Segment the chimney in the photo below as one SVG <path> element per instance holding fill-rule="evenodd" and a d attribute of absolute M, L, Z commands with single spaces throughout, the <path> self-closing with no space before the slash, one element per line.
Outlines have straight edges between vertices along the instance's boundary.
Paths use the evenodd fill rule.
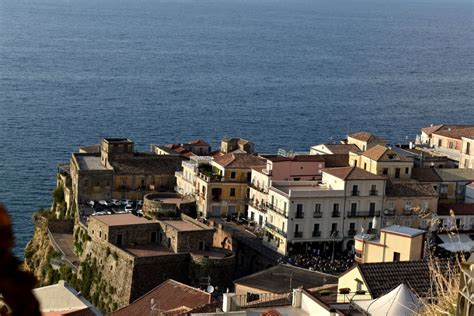
<path fill-rule="evenodd" d="M 302 289 L 300 288 L 295 288 L 297 289 L 293 289 L 293 295 L 292 306 L 295 308 L 301 308 L 302 300 Z"/>
<path fill-rule="evenodd" d="M 231 312 L 232 310 L 232 306 L 233 298 L 237 295 L 234 293 L 224 293 L 223 296 L 223 305 L 222 309 L 224 313 Z"/>

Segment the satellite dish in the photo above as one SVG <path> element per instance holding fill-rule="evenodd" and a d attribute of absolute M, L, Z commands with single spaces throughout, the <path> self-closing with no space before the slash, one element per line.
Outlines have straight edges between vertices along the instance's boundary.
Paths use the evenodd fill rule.
<path fill-rule="evenodd" d="M 213 286 L 211 285 L 209 285 L 206 290 L 208 293 L 212 294 L 214 291 L 215 290 Z"/>

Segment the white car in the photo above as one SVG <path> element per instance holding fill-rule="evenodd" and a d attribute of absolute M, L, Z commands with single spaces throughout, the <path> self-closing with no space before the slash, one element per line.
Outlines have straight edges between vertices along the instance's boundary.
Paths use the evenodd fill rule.
<path fill-rule="evenodd" d="M 117 200 L 118 199 L 113 199 L 109 202 L 115 206 L 119 206 L 121 205 L 121 201 Z"/>
<path fill-rule="evenodd" d="M 131 202 L 129 199 L 123 199 L 120 201 L 122 206 L 126 206 L 132 203 Z"/>
<path fill-rule="evenodd" d="M 133 208 L 133 206 L 129 204 L 127 205 L 126 205 L 124 209 L 126 213 L 127 212 L 132 212 Z"/>
<path fill-rule="evenodd" d="M 87 205 L 91 206 L 89 207 L 94 207 L 95 203 L 95 201 L 91 200 L 87 202 Z"/>
<path fill-rule="evenodd" d="M 110 206 L 110 203 L 104 200 L 100 200 L 98 203 L 103 206 Z"/>
<path fill-rule="evenodd" d="M 93 216 L 106 215 L 106 212 L 102 211 L 98 212 L 97 212 L 91 215 Z"/>

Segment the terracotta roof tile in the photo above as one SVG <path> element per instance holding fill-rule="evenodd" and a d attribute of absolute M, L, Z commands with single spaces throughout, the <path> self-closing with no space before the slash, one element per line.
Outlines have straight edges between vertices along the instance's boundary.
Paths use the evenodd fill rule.
<path fill-rule="evenodd" d="M 412 173 L 412 179 L 418 180 L 420 182 L 441 182 L 441 179 L 433 168 L 413 168 Z"/>
<path fill-rule="evenodd" d="M 386 180 L 386 178 L 369 172 L 359 168 L 355 167 L 341 167 L 337 168 L 328 168 L 321 170 L 324 172 L 343 180 Z"/>
<path fill-rule="evenodd" d="M 197 140 L 192 140 L 188 143 L 190 144 L 202 146 L 209 146 L 209 145 L 206 141 L 199 139 L 195 139 Z"/>
<path fill-rule="evenodd" d="M 460 139 L 463 137 L 467 137 L 469 138 L 474 136 L 474 127 L 465 127 L 461 128 L 452 128 L 450 129 L 433 132 L 433 134 L 451 138 Z"/>
<path fill-rule="evenodd" d="M 438 196 L 438 194 L 431 184 L 417 183 L 392 183 L 389 181 L 386 188 L 386 193 L 387 197 L 434 197 Z"/>
<path fill-rule="evenodd" d="M 190 310 L 211 302 L 212 298 L 211 294 L 173 280 L 169 279 L 156 287 L 152 290 L 129 305 L 111 314 L 111 315 L 120 316 L 139 315 L 141 316 L 156 315 L 156 313 L 151 311 L 151 299 L 154 299 L 157 307 L 159 307 L 163 311 L 165 315 L 179 315 L 187 313 Z"/>
<path fill-rule="evenodd" d="M 229 168 L 248 169 L 253 167 L 264 166 L 266 163 L 264 159 L 260 157 L 251 154 L 243 153 L 230 153 L 220 156 L 214 158 L 214 162 L 215 162 L 223 167 Z"/>
<path fill-rule="evenodd" d="M 413 161 L 413 159 L 401 155 L 395 151 L 385 146 L 380 145 L 376 145 L 363 152 L 362 155 L 370 159 L 377 161 Z"/>
<path fill-rule="evenodd" d="M 379 142 L 384 141 L 384 140 L 368 132 L 362 131 L 360 132 L 352 133 L 347 136 L 361 141 L 368 142 Z"/>

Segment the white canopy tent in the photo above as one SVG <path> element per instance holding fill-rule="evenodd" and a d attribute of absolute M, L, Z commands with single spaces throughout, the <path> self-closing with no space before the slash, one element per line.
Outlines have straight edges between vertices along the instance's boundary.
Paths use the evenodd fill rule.
<path fill-rule="evenodd" d="M 464 234 L 456 234 L 452 235 L 445 234 L 437 236 L 444 242 L 438 245 L 450 252 L 470 252 L 474 251 L 474 242 L 468 235 Z"/>
<path fill-rule="evenodd" d="M 400 285 L 385 295 L 373 300 L 352 301 L 356 308 L 369 315 L 378 316 L 406 316 L 417 315 L 416 311 L 421 307 L 421 303 L 417 296 L 404 284 L 400 284 Z"/>

